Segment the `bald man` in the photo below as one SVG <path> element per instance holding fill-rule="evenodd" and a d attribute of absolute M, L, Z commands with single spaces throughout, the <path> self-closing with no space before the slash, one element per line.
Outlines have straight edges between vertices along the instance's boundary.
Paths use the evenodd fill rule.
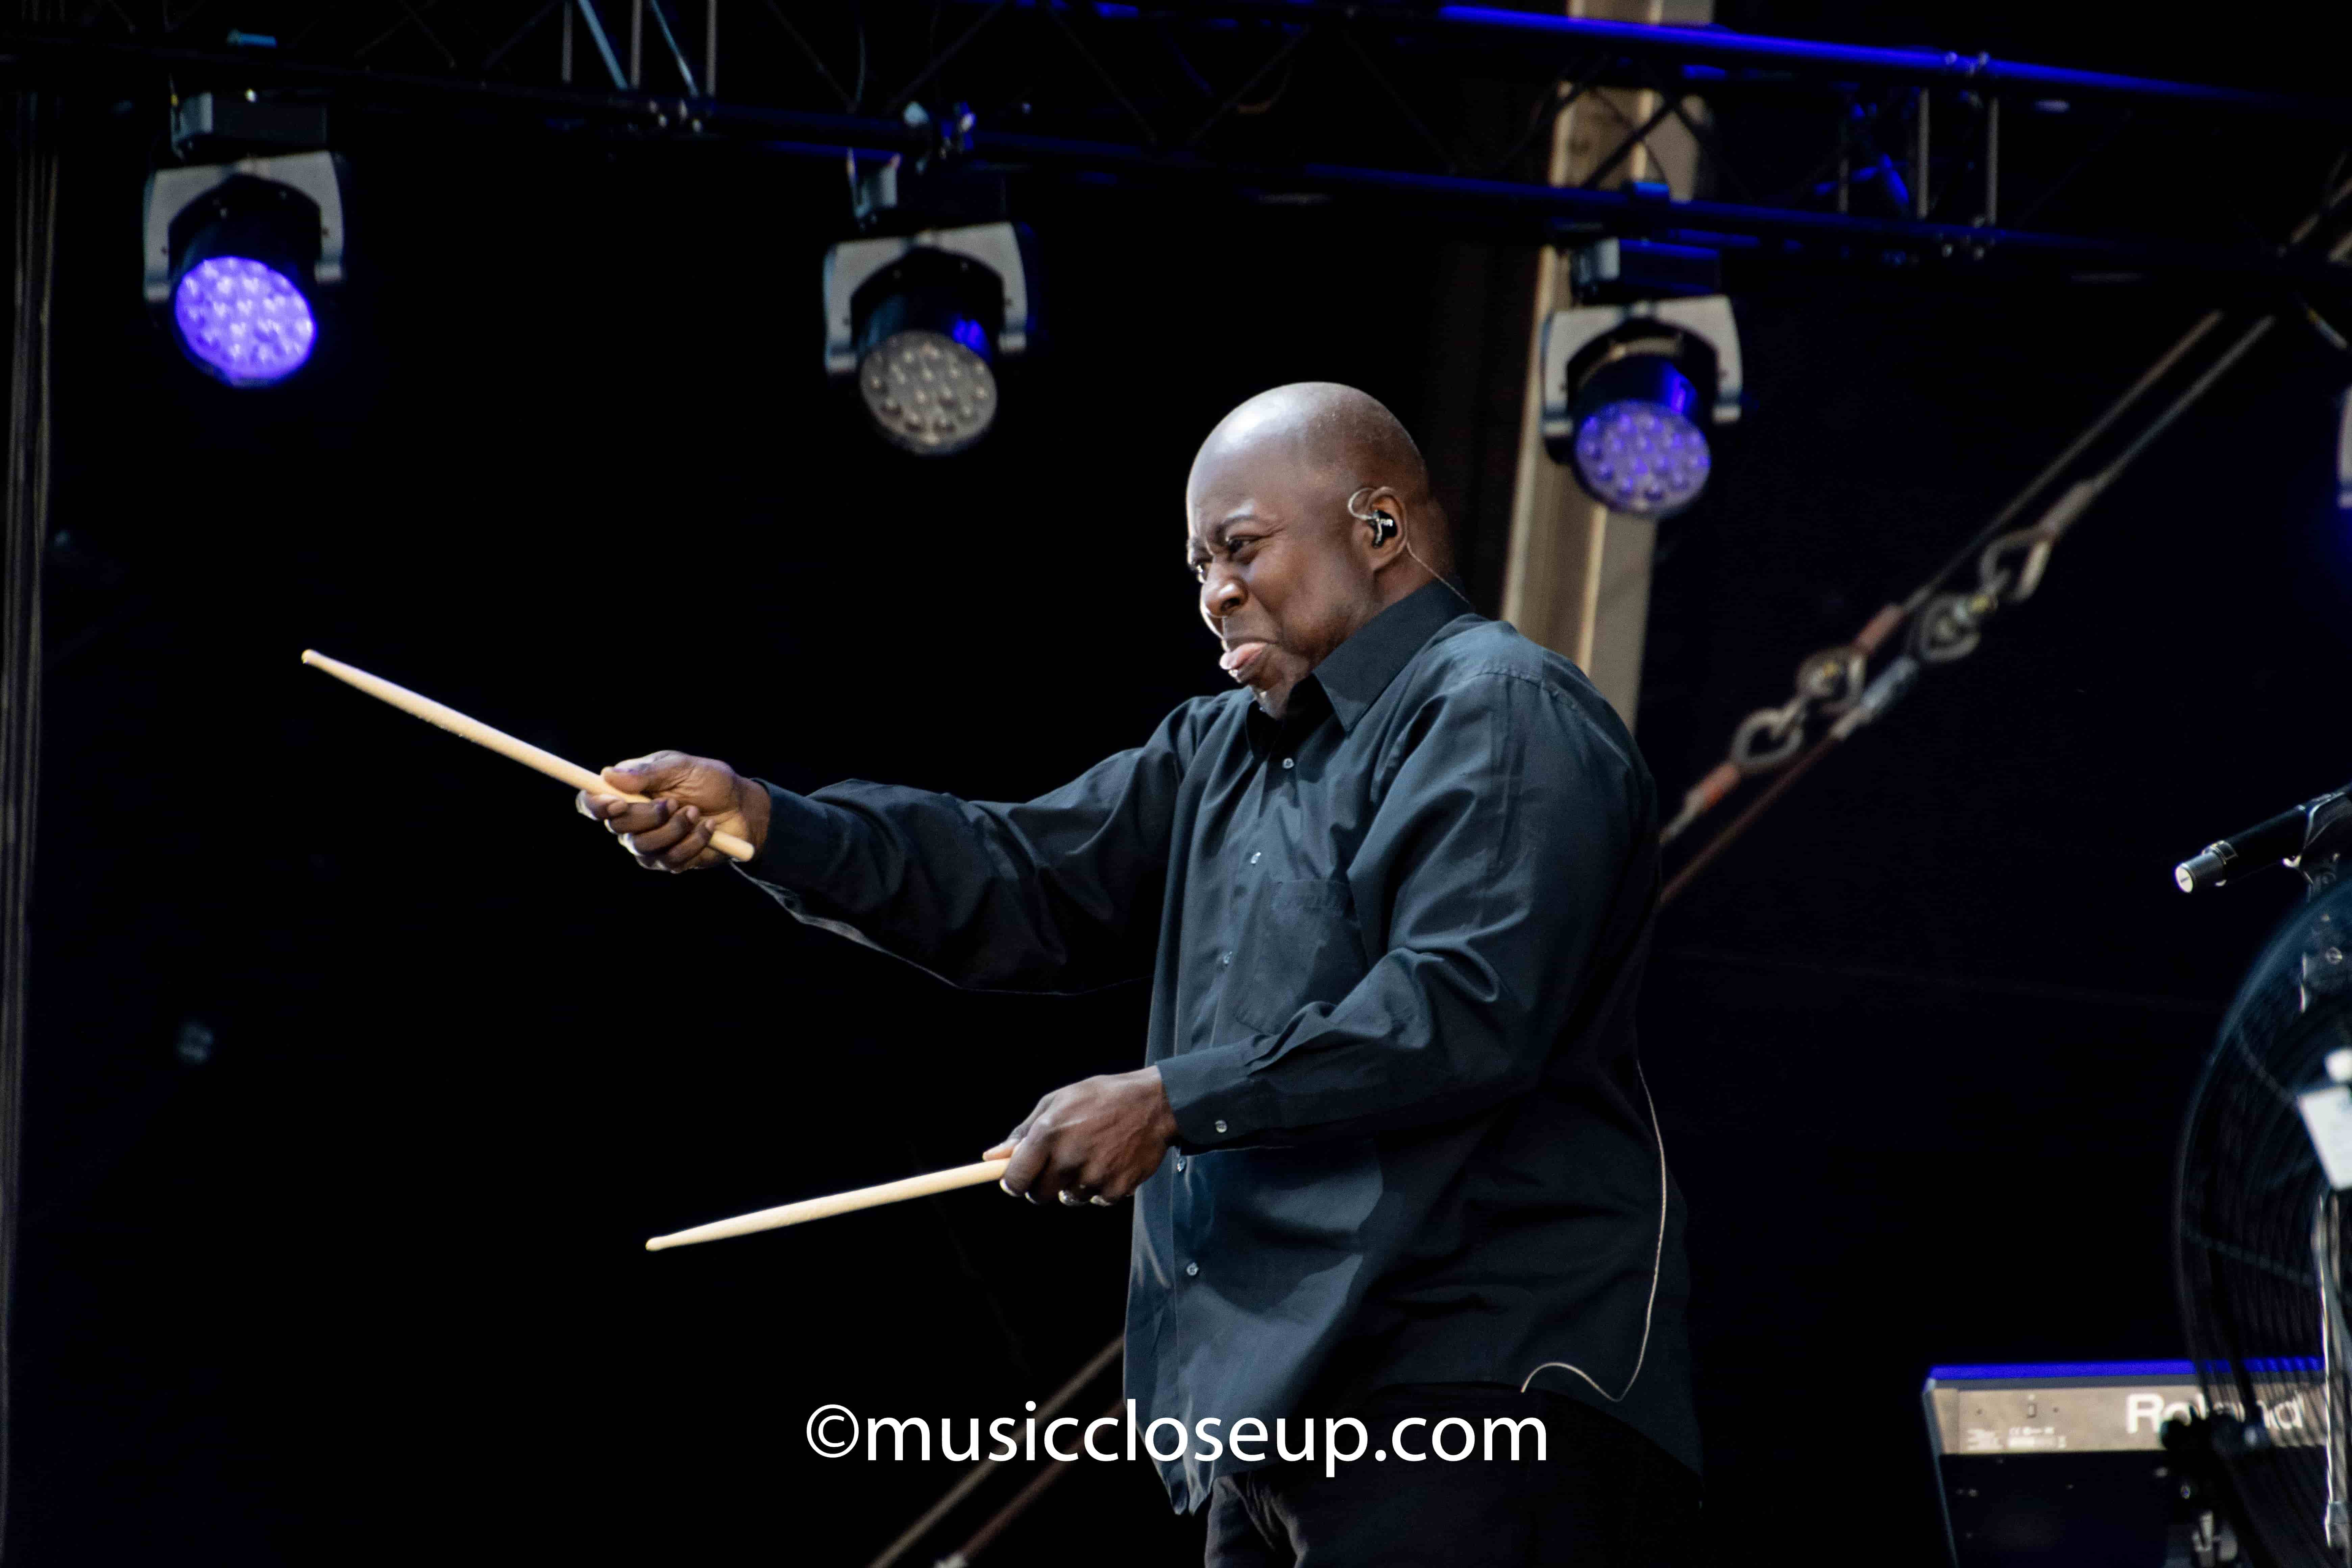
<path fill-rule="evenodd" d="M 716 863 L 710 834 L 730 830 L 759 847 L 746 870 L 793 913 L 967 985 L 1067 991 L 1152 975 L 1145 1065 L 1052 1092 L 987 1156 L 1010 1158 L 1003 1186 L 1034 1203 L 1105 1205 L 1135 1198 L 1125 1384 L 1144 1435 L 1179 1510 L 1208 1507 L 1211 1564 L 1660 1565 L 1691 1560 L 1699 1495 L 1684 1332 L 1681 1214 L 1636 1058 L 1633 1013 L 1656 880 L 1654 788 L 1625 728 L 1574 666 L 1473 610 L 1452 580 L 1449 531 L 1412 440 L 1382 405 L 1350 388 L 1309 383 L 1268 391 L 1228 414 L 1200 449 L 1186 489 L 1186 552 L 1233 690 L 1182 704 L 1146 742 L 1030 803 L 988 804 L 854 782 L 801 796 L 669 752 L 606 769 L 607 782 L 653 803 L 581 797 L 644 867 L 678 872 Z"/>

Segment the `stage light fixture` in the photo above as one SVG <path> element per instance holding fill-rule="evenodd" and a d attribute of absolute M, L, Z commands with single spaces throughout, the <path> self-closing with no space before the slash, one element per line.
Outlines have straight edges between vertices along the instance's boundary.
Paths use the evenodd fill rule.
<path fill-rule="evenodd" d="M 1738 342 L 1728 300 L 1719 295 L 1579 307 L 1552 314 L 1544 326 L 1542 433 L 1550 457 L 1571 468 L 1582 489 L 1610 509 L 1641 516 L 1670 517 L 1691 504 L 1704 489 L 1714 464 L 1708 431 L 1738 418 L 1741 386 Z"/>
<path fill-rule="evenodd" d="M 309 362 L 320 342 L 319 290 L 340 282 L 343 274 L 343 223 L 340 170 L 331 153 L 317 152 L 158 170 L 148 182 L 145 214 L 145 296 L 163 311 L 172 336 L 194 365 L 233 387 L 259 387 L 283 381 Z"/>
<path fill-rule="evenodd" d="M 1021 232 L 1007 222 L 844 242 L 828 254 L 825 269 L 828 372 L 837 378 L 855 378 L 863 406 L 877 430 L 895 446 L 933 457 L 964 450 L 981 440 L 995 422 L 1003 392 L 998 372 L 1003 363 L 1027 352 L 1031 331 L 1030 299 Z"/>

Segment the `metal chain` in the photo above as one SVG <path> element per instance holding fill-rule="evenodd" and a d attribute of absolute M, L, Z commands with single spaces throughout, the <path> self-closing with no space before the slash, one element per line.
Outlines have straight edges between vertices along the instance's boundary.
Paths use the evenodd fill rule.
<path fill-rule="evenodd" d="M 1878 718 L 1906 693 L 1925 666 L 1954 663 L 1976 650 L 1987 623 L 2002 606 L 2024 602 L 2038 589 L 2055 545 L 2140 454 L 2277 324 L 2276 313 L 2256 318 L 2098 471 L 2072 484 L 2028 527 L 2009 526 L 2227 318 L 2217 309 L 2201 317 L 1980 530 L 1969 545 L 1936 571 L 1906 600 L 1882 607 L 1849 643 L 1817 652 L 1801 663 L 1789 701 L 1749 713 L 1735 729 L 1724 760 L 1686 792 L 1677 815 L 1662 828 L 1661 844 L 1670 844 L 1752 775 L 1810 766 L 1820 753 Z M 2282 252 L 2305 247 L 2352 198 L 2352 178 L 2337 184 L 2323 204 L 2295 225 Z M 1741 832 L 1780 791 L 1753 805 L 1688 863 L 1672 885 L 1677 888 Z M 1908 626 L 1907 646 L 1865 684 L 1868 663 L 1895 632 Z M 1969 589 L 1948 590 L 1944 585 L 1973 562 L 1978 580 Z M 2352 253 L 2352 234 L 2327 247 L 2327 259 L 2337 263 Z M 1805 741 L 1816 716 L 1833 721 L 1809 749 Z"/>

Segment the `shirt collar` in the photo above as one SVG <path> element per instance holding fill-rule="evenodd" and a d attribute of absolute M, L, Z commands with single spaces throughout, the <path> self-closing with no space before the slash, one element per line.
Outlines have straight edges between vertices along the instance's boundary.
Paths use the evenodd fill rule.
<path fill-rule="evenodd" d="M 1426 584 L 1379 613 L 1317 666 L 1310 678 L 1321 688 L 1344 732 L 1350 730 L 1415 654 L 1446 624 L 1471 612 L 1454 584 L 1440 579 Z"/>

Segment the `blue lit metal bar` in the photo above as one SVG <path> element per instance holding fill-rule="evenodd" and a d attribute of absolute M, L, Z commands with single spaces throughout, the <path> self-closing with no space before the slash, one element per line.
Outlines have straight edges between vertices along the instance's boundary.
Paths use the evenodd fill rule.
<path fill-rule="evenodd" d="M 1489 34 L 1550 37 L 1582 46 L 1604 42 L 1633 57 L 1669 57 L 1727 67 L 1748 66 L 1784 70 L 1801 68 L 1886 79 L 1987 90 L 2012 88 L 2044 95 L 2057 93 L 2170 101 L 2186 107 L 2227 109 L 2352 124 L 2352 100 L 2253 91 L 1966 56 L 1948 51 L 1858 47 L 1735 33 L 1725 29 L 1657 26 L 1459 5 L 1438 7 L 1435 20 L 1467 36 Z M 1387 19 L 1402 31 L 1409 26 L 1409 13 L 1360 12 L 1360 26 Z M 1245 7 L 1290 13 L 1314 7 Z M 1180 15 L 1196 18 L 1202 13 L 1189 9 Z"/>
<path fill-rule="evenodd" d="M 1887 83 L 2167 102 L 2187 109 L 2221 109 L 2352 125 L 2352 100 L 2263 92 L 1962 55 L 1952 51 L 1855 46 L 1740 33 L 1726 28 L 1641 24 L 1474 5 L 1440 5 L 1434 11 L 1394 5 L 1356 5 L 1327 0 L 1234 0 L 1186 5 L 1067 5 L 1059 0 L 959 0 L 967 6 L 1083 15 L 1098 24 L 1173 25 L 1197 29 L 1225 28 L 1242 21 L 1291 28 L 1341 22 L 1361 36 L 1388 35 L 1391 41 L 1487 49 L 1528 64 L 1546 58 L 1529 41 L 1549 40 L 1588 50 L 1598 45 L 1628 58 L 1676 62 L 1724 70 L 1743 68 L 1846 80 L 1867 79 Z"/>
<path fill-rule="evenodd" d="M 702 90 L 677 37 L 662 0 L 649 0 L 653 15 L 665 44 L 689 97 L 698 98 L 702 97 Z"/>
<path fill-rule="evenodd" d="M 625 89 L 628 84 L 593 4 L 593 0 L 578 0 L 578 7 L 615 89 Z"/>

